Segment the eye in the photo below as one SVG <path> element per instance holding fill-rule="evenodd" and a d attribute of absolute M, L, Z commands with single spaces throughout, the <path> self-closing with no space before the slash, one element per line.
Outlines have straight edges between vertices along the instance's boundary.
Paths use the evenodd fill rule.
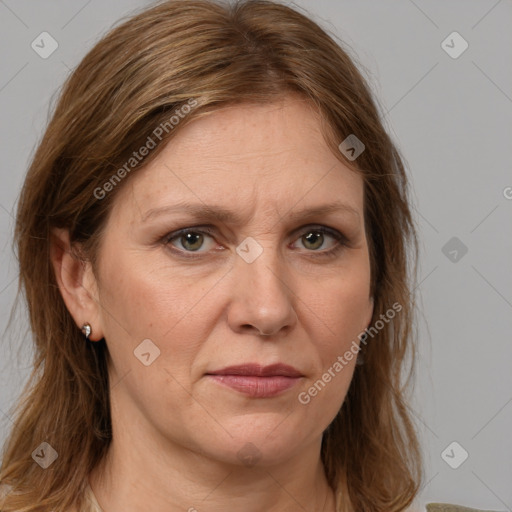
<path fill-rule="evenodd" d="M 205 241 L 210 240 L 210 246 L 215 245 L 213 239 L 209 234 L 202 230 L 185 229 L 174 233 L 173 233 L 166 239 L 166 243 L 182 251 L 189 252 L 204 252 L 208 251 L 208 243 L 206 251 L 198 251 L 205 245 Z"/>
<path fill-rule="evenodd" d="M 331 256 L 335 254 L 345 246 L 347 245 L 347 240 L 343 234 L 335 230 L 322 226 L 308 229 L 295 243 L 299 242 L 310 252 L 316 252 L 315 256 Z M 329 244 L 329 238 L 331 241 Z"/>
<path fill-rule="evenodd" d="M 186 257 L 193 257 L 195 252 L 199 258 L 199 256 L 215 249 L 216 243 L 213 237 L 214 229 L 207 227 L 197 227 L 193 228 L 185 228 L 169 234 L 163 240 L 165 246 L 171 246 L 168 248 L 178 255 Z M 294 244 L 300 242 L 310 255 L 316 257 L 333 257 L 348 244 L 346 237 L 338 231 L 324 226 L 320 226 L 310 228 L 306 231 L 302 231 L 302 236 L 291 246 L 296 249 L 301 249 Z"/>

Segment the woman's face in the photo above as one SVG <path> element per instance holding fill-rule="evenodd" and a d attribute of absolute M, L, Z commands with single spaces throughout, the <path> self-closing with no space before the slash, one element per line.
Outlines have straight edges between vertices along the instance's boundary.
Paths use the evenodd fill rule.
<path fill-rule="evenodd" d="M 104 233 L 96 276 L 99 309 L 98 326 L 107 342 L 112 361 L 110 370 L 113 418 L 124 418 L 124 428 L 134 428 L 155 446 L 176 446 L 219 460 L 240 464 L 257 458 L 260 464 L 273 464 L 299 454 L 308 446 L 318 448 L 322 433 L 340 409 L 352 378 L 356 358 L 344 357 L 371 321 L 370 264 L 364 228 L 362 179 L 336 159 L 322 138 L 319 121 L 300 99 L 291 97 L 269 105 L 240 105 L 218 111 L 183 128 L 151 164 L 129 177 L 117 197 Z"/>

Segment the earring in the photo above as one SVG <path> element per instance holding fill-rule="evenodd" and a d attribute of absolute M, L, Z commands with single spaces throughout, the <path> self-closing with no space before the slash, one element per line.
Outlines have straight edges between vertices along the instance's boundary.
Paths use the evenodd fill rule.
<path fill-rule="evenodd" d="M 87 323 L 83 325 L 81 329 L 85 336 L 86 341 L 89 341 L 89 337 L 92 331 L 91 325 L 88 323 Z"/>

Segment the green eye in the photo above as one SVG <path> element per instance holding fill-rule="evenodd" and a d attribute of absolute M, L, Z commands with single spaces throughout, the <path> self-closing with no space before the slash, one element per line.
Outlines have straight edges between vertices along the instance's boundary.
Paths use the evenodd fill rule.
<path fill-rule="evenodd" d="M 302 237 L 302 240 L 307 248 L 308 243 L 312 245 L 308 249 L 316 250 L 322 246 L 324 241 L 324 235 L 317 231 L 312 231 Z"/>
<path fill-rule="evenodd" d="M 190 253 L 195 252 L 202 253 L 206 252 L 215 245 L 213 237 L 209 234 L 201 230 L 188 228 L 169 234 L 164 241 L 166 245 L 170 245 L 177 249 L 179 252 L 186 253 Z M 206 250 L 200 250 L 205 246 L 206 246 Z M 208 247 L 208 240 L 210 241 L 210 245 Z"/>
<path fill-rule="evenodd" d="M 302 249 L 294 245 L 300 242 L 305 251 L 301 251 L 312 257 L 325 258 L 336 256 L 342 249 L 348 245 L 348 241 L 344 235 L 338 231 L 324 226 L 318 226 L 302 232 L 303 234 L 300 238 L 296 239 L 293 246 L 296 249 Z M 192 253 L 197 253 L 197 257 L 204 255 L 215 247 L 215 240 L 213 237 L 214 230 L 206 227 L 199 229 L 185 228 L 181 230 L 171 233 L 164 238 L 165 245 L 170 245 L 172 250 L 177 254 L 186 257 L 194 257 Z M 331 241 L 330 247 L 323 247 L 328 244 L 329 238 Z"/>
<path fill-rule="evenodd" d="M 196 251 L 201 248 L 204 242 L 204 236 L 199 233 L 190 232 L 186 234 L 181 235 L 179 239 L 181 242 L 182 247 L 188 250 L 192 251 Z"/>

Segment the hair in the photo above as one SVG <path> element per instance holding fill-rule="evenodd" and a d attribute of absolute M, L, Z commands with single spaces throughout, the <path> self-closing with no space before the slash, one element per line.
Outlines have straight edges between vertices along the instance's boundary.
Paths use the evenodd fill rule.
<path fill-rule="evenodd" d="M 15 423 L 4 446 L 0 483 L 10 488 L 0 508 L 4 512 L 81 508 L 89 472 L 105 457 L 112 438 L 108 378 L 109 356 L 105 340 L 87 344 L 61 298 L 50 257 L 53 229 L 66 228 L 73 246 L 83 249 L 77 256 L 95 264 L 103 231 L 117 193 L 135 171 L 150 162 L 176 133 L 193 120 L 229 105 L 268 103 L 290 94 L 300 95 L 320 117 L 326 143 L 339 160 L 361 174 L 364 184 L 364 212 L 371 267 L 371 294 L 374 300 L 373 324 L 397 302 L 402 309 L 361 348 L 365 364 L 356 366 L 350 388 L 337 416 L 323 434 L 321 456 L 330 486 L 342 492 L 342 510 L 398 512 L 407 508 L 418 494 L 423 475 L 421 449 L 407 401 L 414 372 L 415 306 L 412 284 L 417 272 L 418 241 L 409 203 L 409 185 L 401 155 L 384 128 L 382 115 L 364 77 L 345 48 L 307 16 L 283 4 L 264 0 L 241 1 L 229 4 L 206 0 L 166 0 L 134 15 L 113 28 L 87 54 L 65 82 L 46 130 L 33 156 L 18 203 L 15 238 L 20 270 L 19 291 L 27 302 L 35 348 L 33 370 L 13 413 Z M 30 456 L 43 440 L 56 449 L 59 459 L 45 471 Z M 356 162 L 349 161 L 337 147 L 351 133 L 366 145 Z M 134 151 L 146 144 L 150 136 L 156 145 L 143 160 L 125 168 Z M 178 112 L 187 112 L 176 125 L 169 119 Z M 188 112 L 186 105 L 197 105 Z"/>

